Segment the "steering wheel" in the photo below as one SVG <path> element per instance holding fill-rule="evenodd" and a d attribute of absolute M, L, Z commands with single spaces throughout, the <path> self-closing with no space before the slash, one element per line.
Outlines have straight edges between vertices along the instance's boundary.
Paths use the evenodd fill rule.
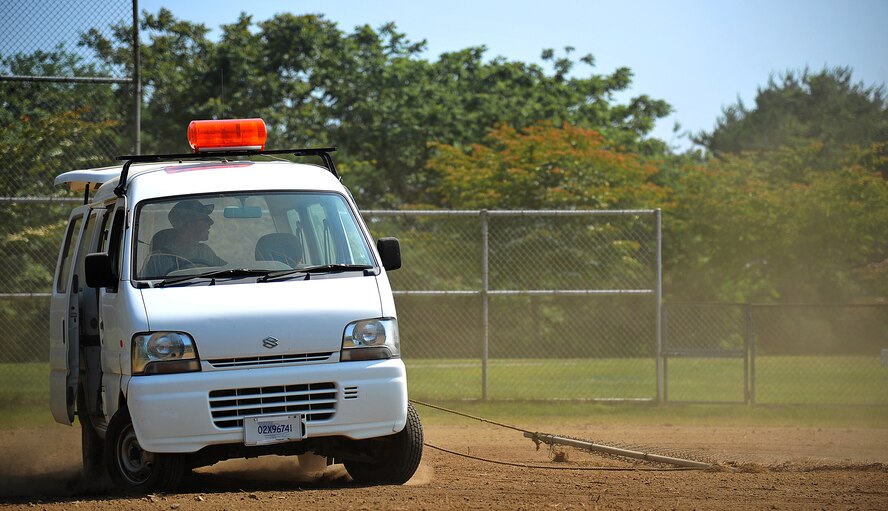
<path fill-rule="evenodd" d="M 190 259 L 180 255 L 167 252 L 155 252 L 150 254 L 145 264 L 143 271 L 151 276 L 165 276 L 174 271 L 198 267 L 204 267 L 211 266 L 210 262 L 196 259 Z"/>
<path fill-rule="evenodd" d="M 295 269 L 299 265 L 300 261 L 294 258 L 290 255 L 282 251 L 274 250 L 268 250 L 266 256 L 266 260 L 277 261 L 287 265 Z"/>

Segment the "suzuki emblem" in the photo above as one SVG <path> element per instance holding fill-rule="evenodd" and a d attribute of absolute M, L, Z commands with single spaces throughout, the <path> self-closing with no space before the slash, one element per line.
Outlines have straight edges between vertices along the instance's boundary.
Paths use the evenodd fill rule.
<path fill-rule="evenodd" d="M 262 346 L 268 349 L 272 349 L 278 346 L 279 342 L 276 338 L 272 337 L 269 336 L 262 340 Z"/>

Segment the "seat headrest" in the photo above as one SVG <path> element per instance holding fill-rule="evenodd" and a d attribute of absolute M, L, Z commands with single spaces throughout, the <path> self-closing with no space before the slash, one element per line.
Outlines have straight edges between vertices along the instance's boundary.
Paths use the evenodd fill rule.
<path fill-rule="evenodd" d="M 299 240 L 293 234 L 287 233 L 270 233 L 262 236 L 257 242 L 255 250 L 255 257 L 257 261 L 278 261 L 294 268 L 301 262 L 303 255 L 303 250 Z"/>
<path fill-rule="evenodd" d="M 153 235 L 149 247 L 151 252 L 162 251 L 169 251 L 174 243 L 176 232 L 174 228 L 167 228 L 159 231 Z"/>

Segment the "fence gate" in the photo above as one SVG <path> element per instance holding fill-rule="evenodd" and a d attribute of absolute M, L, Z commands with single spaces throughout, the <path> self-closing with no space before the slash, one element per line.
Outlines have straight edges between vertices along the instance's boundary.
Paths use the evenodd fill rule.
<path fill-rule="evenodd" d="M 661 354 L 663 369 L 663 400 L 677 402 L 685 401 L 702 402 L 749 402 L 752 398 L 750 379 L 750 355 L 751 351 L 750 308 L 745 304 L 717 303 L 701 304 L 687 303 L 663 304 L 662 316 L 663 324 L 663 347 Z"/>

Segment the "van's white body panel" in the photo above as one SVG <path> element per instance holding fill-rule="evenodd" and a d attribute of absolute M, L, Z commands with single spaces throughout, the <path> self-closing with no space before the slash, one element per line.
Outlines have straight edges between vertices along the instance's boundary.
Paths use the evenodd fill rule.
<path fill-rule="evenodd" d="M 298 353 L 339 352 L 344 328 L 351 321 L 382 316 L 375 276 L 364 276 L 329 280 L 297 280 L 251 284 L 227 284 L 145 289 L 140 290 L 147 313 L 148 331 L 179 331 L 185 325 L 197 344 L 201 360 L 231 357 L 262 356 Z M 273 336 L 279 344 L 271 350 L 263 347 L 262 340 Z"/>
<path fill-rule="evenodd" d="M 360 439 L 389 435 L 404 428 L 407 418 L 407 394 L 406 373 L 402 359 L 340 362 L 344 328 L 352 321 L 373 318 L 397 318 L 390 285 L 367 230 L 349 193 L 326 168 L 285 162 L 188 162 L 135 164 L 130 167 L 125 198 L 113 195 L 122 166 L 73 171 L 57 176 L 56 183 L 82 188 L 85 183 L 101 183 L 92 200 L 95 207 L 108 208 L 110 218 L 115 207 L 125 214 L 118 289 L 98 291 L 98 313 L 100 322 L 103 420 L 110 420 L 124 402 L 128 407 L 139 443 L 146 451 L 190 453 L 215 444 L 244 444 L 243 427 L 219 428 L 210 414 L 209 393 L 227 389 L 249 389 L 318 383 L 333 384 L 336 396 L 331 417 L 307 423 L 308 437 L 338 436 Z M 332 192 L 341 196 L 355 216 L 373 258 L 375 271 L 328 278 L 300 278 L 268 282 L 202 282 L 160 287 L 136 285 L 133 250 L 149 242 L 134 236 L 136 215 L 142 202 L 233 191 L 297 191 Z M 201 371 L 175 374 L 131 375 L 131 343 L 136 334 L 159 331 L 186 332 L 194 338 Z M 54 385 L 60 386 L 65 374 L 65 347 L 58 316 L 66 311 L 57 308 L 52 311 L 51 346 Z M 213 360 L 272 356 L 308 354 L 308 360 L 276 364 L 229 367 L 214 365 Z M 51 407 L 57 421 L 68 423 L 64 397 L 53 393 Z M 276 344 L 272 349 L 262 343 L 272 337 Z"/>
<path fill-rule="evenodd" d="M 207 445 L 244 442 L 243 428 L 221 429 L 213 424 L 207 398 L 210 391 L 219 389 L 267 387 L 306 382 L 335 382 L 338 392 L 338 400 L 335 413 L 331 419 L 307 424 L 308 437 L 339 435 L 359 439 L 389 435 L 404 428 L 406 420 L 406 376 L 404 366 L 399 358 L 385 361 L 320 364 L 286 367 L 186 373 L 161 377 L 135 377 L 130 380 L 127 396 L 130 412 L 134 418 L 133 424 L 142 447 L 153 452 L 194 452 Z M 357 387 L 357 399 L 343 399 L 343 389 Z"/>

